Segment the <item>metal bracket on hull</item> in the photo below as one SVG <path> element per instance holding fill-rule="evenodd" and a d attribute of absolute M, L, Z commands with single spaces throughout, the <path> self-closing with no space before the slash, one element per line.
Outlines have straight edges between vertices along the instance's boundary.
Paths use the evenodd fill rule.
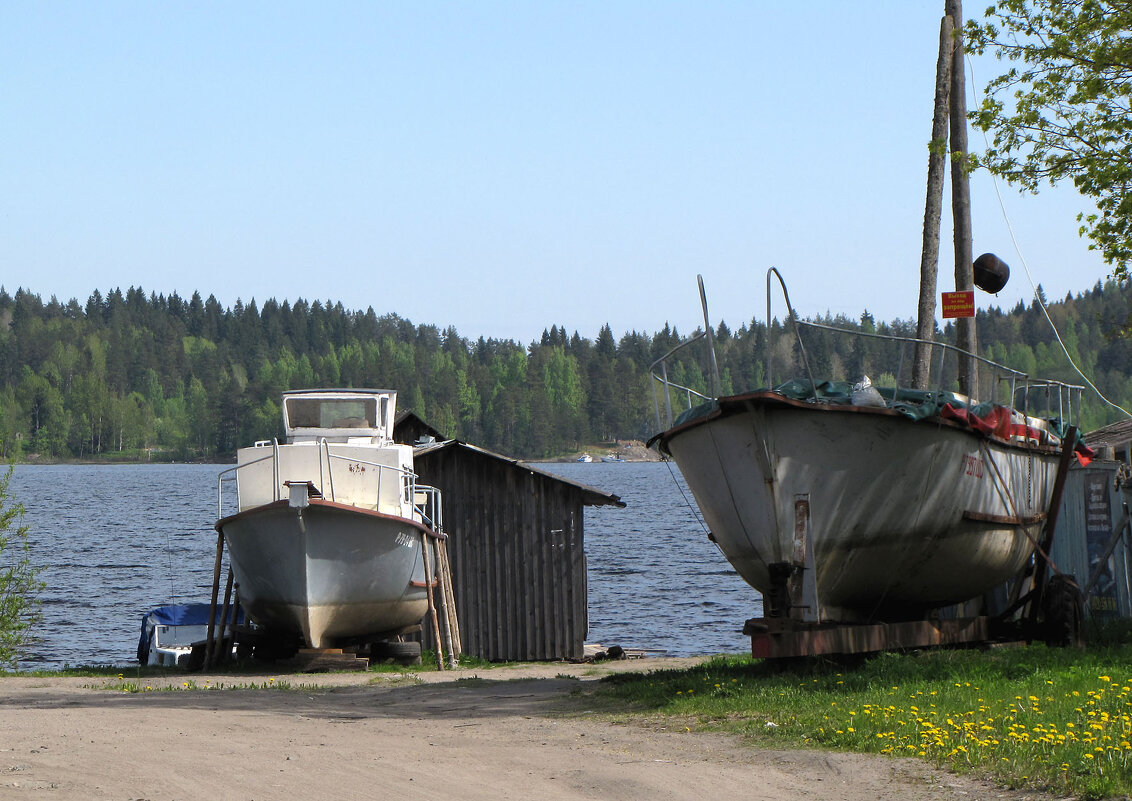
<path fill-rule="evenodd" d="M 794 508 L 794 527 L 791 558 L 789 562 L 779 562 L 768 565 L 771 585 L 765 601 L 769 616 L 811 623 L 821 622 L 816 580 L 816 575 L 809 498 L 808 494 L 795 495 Z"/>
<path fill-rule="evenodd" d="M 310 498 L 322 498 L 321 493 L 311 481 L 286 481 L 282 483 L 288 488 L 288 499 L 290 507 L 301 509 L 308 507 Z"/>
<path fill-rule="evenodd" d="M 800 581 L 796 577 L 792 593 L 792 607 L 800 612 L 800 618 L 807 622 L 820 622 L 820 614 L 816 580 L 816 570 L 809 498 L 809 494 L 795 495 L 794 564 L 801 566 Z"/>

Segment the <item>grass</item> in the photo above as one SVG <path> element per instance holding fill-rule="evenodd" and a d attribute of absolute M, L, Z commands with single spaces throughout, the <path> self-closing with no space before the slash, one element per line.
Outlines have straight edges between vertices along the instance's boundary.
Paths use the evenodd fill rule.
<path fill-rule="evenodd" d="M 0 670 L 0 677 L 49 678 L 109 678 L 140 687 L 129 691 L 142 691 L 155 688 L 147 680 L 162 679 L 161 690 L 200 689 L 216 689 L 223 685 L 204 686 L 210 682 L 200 684 L 191 679 L 176 686 L 163 686 L 172 678 L 192 676 L 185 669 L 179 667 L 135 665 L 125 668 L 119 665 L 100 665 L 66 666 L 62 669 L 23 671 Z M 402 665 L 391 662 L 372 663 L 366 672 L 379 675 L 390 674 L 404 675 L 438 671 L 435 651 L 423 650 L 421 665 Z M 219 666 L 211 673 L 235 678 L 243 675 L 258 675 L 271 671 L 271 663 L 250 661 Z M 459 660 L 460 669 L 488 670 L 514 666 L 515 662 L 492 662 L 470 655 L 462 655 Z M 278 688 L 278 683 L 271 685 L 274 679 L 258 684 L 254 682 L 228 686 L 251 688 L 262 685 L 265 689 Z M 123 687 L 109 686 L 110 689 L 127 689 Z"/>
<path fill-rule="evenodd" d="M 878 655 L 852 668 L 829 662 L 810 662 L 786 670 L 745 657 L 720 657 L 688 670 L 613 675 L 605 680 L 600 694 L 619 701 L 626 713 L 669 718 L 690 729 L 737 732 L 759 745 L 816 747 L 919 758 L 942 768 L 985 775 L 1011 788 L 1035 788 L 1092 799 L 1132 794 L 1132 646 L 1119 642 L 1085 651 L 1030 646 L 979 651 L 945 651 Z"/>
<path fill-rule="evenodd" d="M 272 676 L 260 682 L 255 681 L 229 684 L 220 681 L 213 683 L 210 679 L 200 682 L 190 679 L 177 684 L 160 684 L 154 685 L 146 683 L 142 680 L 125 679 L 123 674 L 118 674 L 117 681 L 97 686 L 89 685 L 90 689 L 106 690 L 130 693 L 169 692 L 181 692 L 211 690 L 276 690 L 283 691 L 303 689 L 311 689 L 315 685 L 294 685 L 286 681 L 276 681 Z"/>

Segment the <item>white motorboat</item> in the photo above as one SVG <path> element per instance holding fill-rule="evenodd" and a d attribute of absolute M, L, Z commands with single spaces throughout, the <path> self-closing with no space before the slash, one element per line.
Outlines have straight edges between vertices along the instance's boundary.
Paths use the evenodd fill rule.
<path fill-rule="evenodd" d="M 665 429 L 649 443 L 678 463 L 715 541 L 739 574 L 764 595 L 764 613 L 820 621 L 909 620 L 934 609 L 974 598 L 1017 575 L 1031 557 L 1048 511 L 1063 443 L 1058 434 L 1082 388 L 1038 381 L 982 359 L 984 372 L 1009 385 L 1010 405 L 977 404 L 953 392 L 880 388 L 868 401 L 848 385 L 807 379 L 727 397 L 709 396 L 669 382 L 665 363 L 690 342 L 676 348 L 652 366 L 658 395 L 657 412 Z M 1054 420 L 1039 419 L 1018 409 L 1036 390 L 1051 400 Z M 807 327 L 826 337 L 841 329 L 798 321 L 796 331 Z M 954 361 L 956 348 L 933 342 L 937 358 Z M 673 420 L 672 404 L 684 398 L 690 408 Z M 843 330 L 845 334 L 899 342 L 899 338 Z M 711 349 L 710 325 L 701 337 Z M 796 343 L 806 362 L 801 334 Z"/>
<path fill-rule="evenodd" d="M 435 541 L 440 535 L 440 494 L 436 489 L 416 483 L 412 447 L 392 442 L 396 393 L 390 390 L 300 390 L 284 394 L 282 403 L 286 442 L 262 441 L 238 451 L 238 465 L 220 474 L 219 514 L 224 515 L 224 484 L 233 478 L 237 486 L 237 509 L 215 523 L 226 542 L 242 608 L 256 626 L 269 632 L 299 636 L 313 649 L 388 636 L 420 622 L 428 608 L 426 581 L 435 583 Z M 426 578 L 426 557 L 432 573 Z"/>

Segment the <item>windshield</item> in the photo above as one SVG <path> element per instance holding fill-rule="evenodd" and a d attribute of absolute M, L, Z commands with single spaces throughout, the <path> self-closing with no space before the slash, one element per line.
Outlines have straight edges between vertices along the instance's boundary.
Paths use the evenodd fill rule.
<path fill-rule="evenodd" d="M 378 428 L 377 398 L 315 398 L 293 397 L 287 399 L 287 418 L 291 428 Z"/>

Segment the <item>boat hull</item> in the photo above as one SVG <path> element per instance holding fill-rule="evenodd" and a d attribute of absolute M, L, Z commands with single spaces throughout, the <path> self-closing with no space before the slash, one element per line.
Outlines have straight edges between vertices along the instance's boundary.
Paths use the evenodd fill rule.
<path fill-rule="evenodd" d="M 311 499 L 306 507 L 296 509 L 283 500 L 255 507 L 218 521 L 217 528 L 225 537 L 241 604 L 254 622 L 272 632 L 301 636 L 309 647 L 324 648 L 346 641 L 357 641 L 418 623 L 428 610 L 421 536 L 428 530 L 412 520 L 339 503 Z"/>
<path fill-rule="evenodd" d="M 803 564 L 798 538 L 810 539 L 817 599 L 822 620 L 911 619 L 927 610 L 971 599 L 1015 576 L 1030 557 L 1049 504 L 1060 450 L 1046 446 L 1018 446 L 939 419 L 914 421 L 891 409 L 806 404 L 766 392 L 721 399 L 713 413 L 668 430 L 658 437 L 660 449 L 674 457 L 696 499 L 714 539 L 741 576 L 766 596 L 771 590 L 771 564 Z"/>

